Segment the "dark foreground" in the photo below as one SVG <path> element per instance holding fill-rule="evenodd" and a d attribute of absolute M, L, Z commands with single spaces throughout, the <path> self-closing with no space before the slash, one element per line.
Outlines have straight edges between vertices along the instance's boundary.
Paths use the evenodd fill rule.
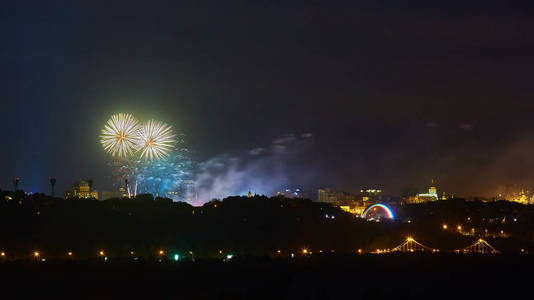
<path fill-rule="evenodd" d="M 519 256 L 417 255 L 365 255 L 348 257 L 335 256 L 323 257 L 305 257 L 278 260 L 249 258 L 235 258 L 230 262 L 213 261 L 179 262 L 139 262 L 119 261 L 97 262 L 93 261 L 75 262 L 8 262 L 0 264 L 1 285 L 4 294 L 18 293 L 16 299 L 30 296 L 78 299 L 82 298 L 105 299 L 129 298 L 164 299 L 323 299 L 412 299 L 416 298 L 461 299 L 480 299 L 509 298 L 520 296 L 529 298 L 531 288 L 534 284 L 532 270 L 534 258 L 527 256 Z"/>

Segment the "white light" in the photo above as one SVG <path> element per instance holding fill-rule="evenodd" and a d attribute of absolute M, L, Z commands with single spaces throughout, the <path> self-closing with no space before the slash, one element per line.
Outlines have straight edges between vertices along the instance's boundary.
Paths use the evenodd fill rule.
<path fill-rule="evenodd" d="M 172 127 L 160 122 L 153 120 L 149 120 L 138 129 L 138 137 L 139 143 L 137 149 L 140 153 L 141 158 L 148 160 L 159 159 L 167 156 L 175 143 Z"/>
<path fill-rule="evenodd" d="M 226 257 L 228 259 L 230 259 L 234 256 L 232 254 L 228 254 Z"/>

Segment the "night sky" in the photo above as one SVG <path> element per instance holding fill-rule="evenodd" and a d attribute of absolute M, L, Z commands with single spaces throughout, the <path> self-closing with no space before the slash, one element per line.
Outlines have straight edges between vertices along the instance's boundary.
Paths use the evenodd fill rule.
<path fill-rule="evenodd" d="M 184 135 L 196 161 L 201 162 L 231 157 L 239 160 L 239 168 L 258 180 L 280 178 L 271 188 L 304 187 L 314 196 L 316 187 L 327 187 L 354 192 L 363 187 L 379 187 L 390 195 L 425 189 L 432 177 L 436 179 L 442 192 L 466 196 L 472 195 L 491 196 L 505 186 L 534 184 L 534 83 L 534 23 L 532 4 L 509 1 L 423 1 L 417 5 L 399 1 L 285 1 L 84 1 L 18 1 L 2 5 L 1 90 L 2 129 L 0 188 L 11 189 L 13 176 L 22 177 L 21 187 L 27 191 L 49 193 L 48 176 L 57 176 L 57 191 L 63 191 L 79 178 L 92 178 L 99 189 L 111 189 L 109 158 L 99 144 L 99 131 L 112 113 L 129 112 L 141 119 L 157 118 L 172 125 Z M 280 166 L 264 172 L 260 166 Z"/>

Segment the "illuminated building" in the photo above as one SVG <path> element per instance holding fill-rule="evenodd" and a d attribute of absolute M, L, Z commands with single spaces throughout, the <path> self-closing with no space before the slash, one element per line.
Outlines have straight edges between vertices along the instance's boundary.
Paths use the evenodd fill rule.
<path fill-rule="evenodd" d="M 74 198 L 81 198 L 90 199 L 88 198 L 98 199 L 98 194 L 95 190 L 91 190 L 91 188 L 88 181 L 81 180 L 75 183 L 74 183 L 71 191 L 67 191 L 63 194 L 65 199 Z"/>
<path fill-rule="evenodd" d="M 435 185 L 434 181 L 432 178 L 431 185 L 429 188 L 427 193 L 422 193 L 418 194 L 415 196 L 410 196 L 404 201 L 408 204 L 414 204 L 430 202 L 439 200 L 438 194 L 437 193 L 437 189 Z"/>
<path fill-rule="evenodd" d="M 365 210 L 365 206 L 354 206 L 352 207 L 348 205 L 342 205 L 338 207 L 344 211 L 357 215 L 361 215 Z"/>
<path fill-rule="evenodd" d="M 348 212 L 359 215 L 364 211 L 366 205 L 363 200 L 357 200 L 357 196 L 349 193 L 331 191 L 328 187 L 323 189 L 318 189 L 318 202 L 328 203 L 341 209 Z"/>
<path fill-rule="evenodd" d="M 361 189 L 360 192 L 359 197 L 361 197 L 364 206 L 371 205 L 369 204 L 380 202 L 383 200 L 382 197 L 382 191 L 383 190 L 374 188 L 372 189 Z"/>

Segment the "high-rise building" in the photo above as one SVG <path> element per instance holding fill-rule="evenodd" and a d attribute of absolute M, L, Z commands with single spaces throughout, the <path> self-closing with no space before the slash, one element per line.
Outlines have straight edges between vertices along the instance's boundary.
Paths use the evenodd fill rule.
<path fill-rule="evenodd" d="M 89 198 L 98 199 L 98 192 L 91 189 L 88 181 L 81 180 L 75 183 L 73 183 L 72 190 L 64 192 L 64 197 L 65 199 L 74 198 Z"/>

